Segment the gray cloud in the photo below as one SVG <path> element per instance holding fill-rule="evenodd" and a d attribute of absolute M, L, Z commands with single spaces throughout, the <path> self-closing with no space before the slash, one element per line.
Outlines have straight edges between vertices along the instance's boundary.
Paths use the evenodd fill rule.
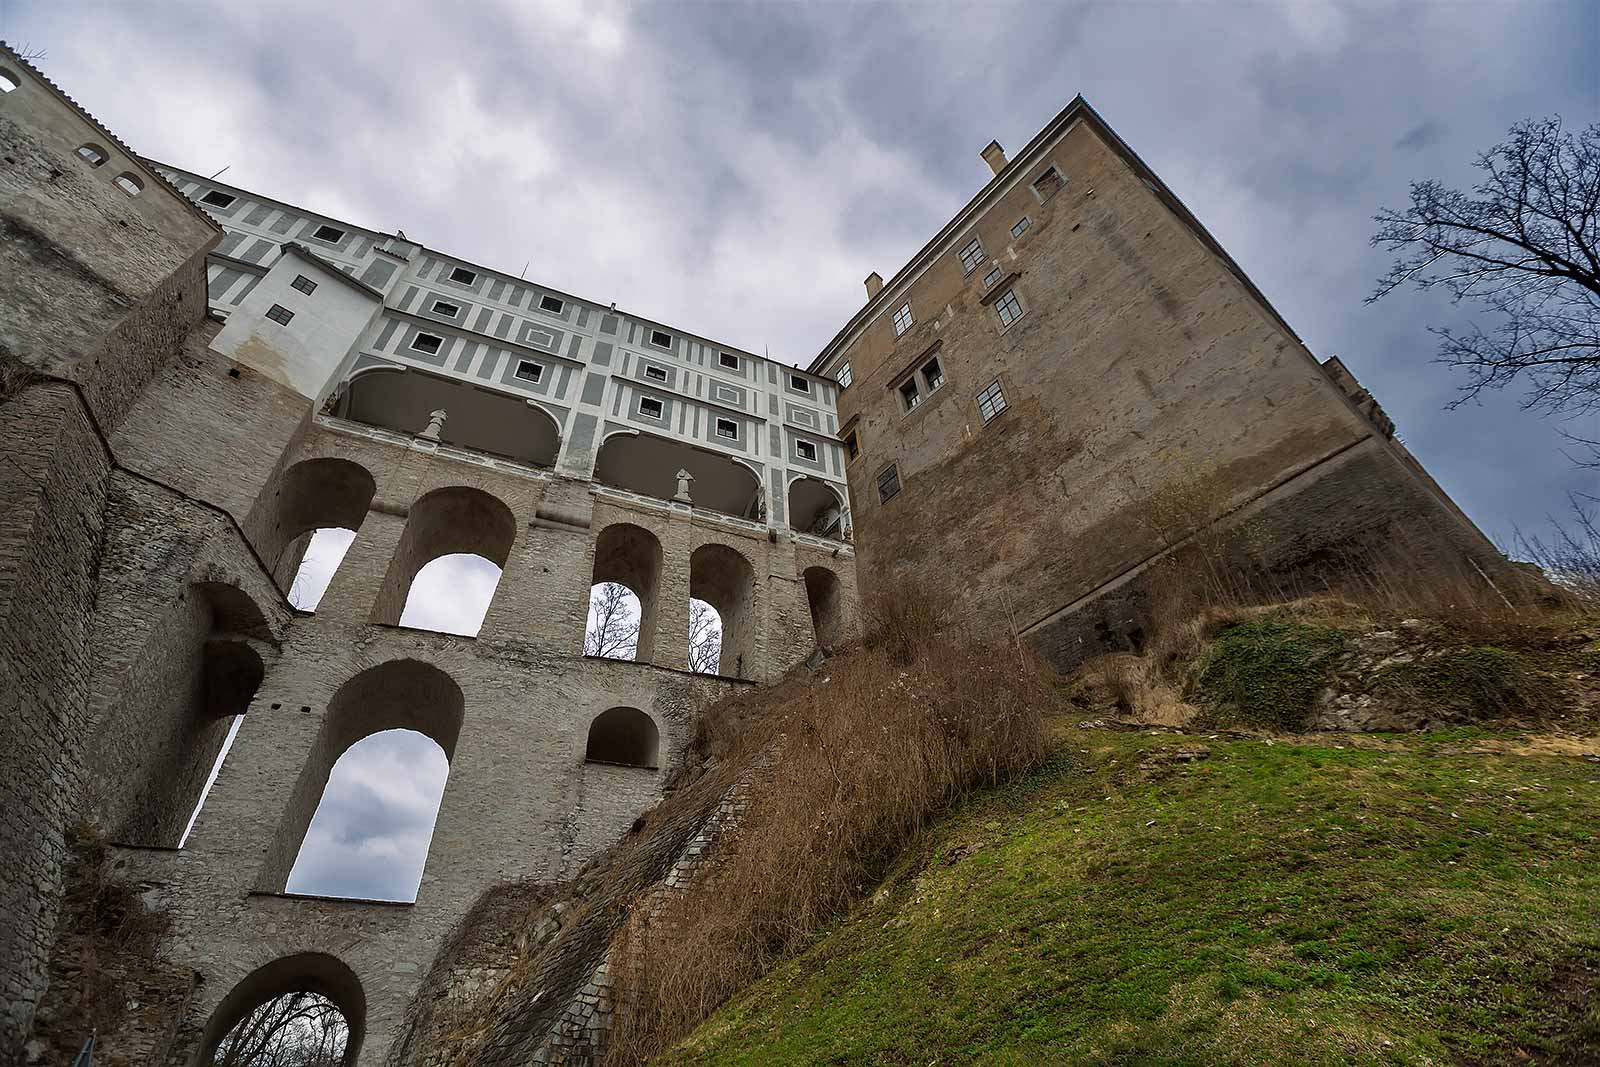
<path fill-rule="evenodd" d="M 1394 147 L 1398 150 L 1416 151 L 1426 148 L 1440 140 L 1447 129 L 1443 123 L 1430 119 L 1418 124 L 1410 129 L 1395 141 Z"/>

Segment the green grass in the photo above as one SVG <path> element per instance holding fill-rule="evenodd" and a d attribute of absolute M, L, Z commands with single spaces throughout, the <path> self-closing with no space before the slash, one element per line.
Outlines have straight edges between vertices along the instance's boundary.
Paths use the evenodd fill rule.
<path fill-rule="evenodd" d="M 1230 627 L 1219 634 L 1201 657 L 1194 682 L 1194 696 L 1209 720 L 1219 725 L 1238 724 L 1291 731 L 1303 729 L 1315 697 L 1324 686 L 1335 657 L 1349 645 L 1349 634 L 1341 630 L 1268 616 Z"/>
<path fill-rule="evenodd" d="M 1367 1064 L 1590 1063 L 1600 1053 L 1600 767 L 1575 759 L 1452 753 L 1441 738 L 1393 738 L 1383 750 L 1211 740 L 1209 760 L 1165 763 L 1161 754 L 1194 739 L 1071 730 L 1052 764 L 1031 779 L 985 795 L 945 818 L 887 879 L 879 893 L 708 1021 L 668 1062 L 703 1064 Z"/>
<path fill-rule="evenodd" d="M 1527 670 L 1518 654 L 1510 651 L 1485 645 L 1452 650 L 1437 658 L 1394 665 L 1379 671 L 1373 693 L 1409 702 L 1422 702 L 1469 719 L 1486 718 L 1521 710 L 1538 711 L 1546 707 L 1553 699 L 1546 686 Z"/>

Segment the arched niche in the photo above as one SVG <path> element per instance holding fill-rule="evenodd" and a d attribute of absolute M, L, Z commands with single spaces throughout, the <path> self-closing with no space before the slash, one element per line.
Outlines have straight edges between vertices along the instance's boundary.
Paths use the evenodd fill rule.
<path fill-rule="evenodd" d="M 416 575 L 425 565 L 442 556 L 456 554 L 480 555 L 503 570 L 507 562 L 516 533 L 516 519 L 508 506 L 490 494 L 474 487 L 455 486 L 433 490 L 414 502 L 373 611 L 373 622 L 394 625 L 399 624 Z"/>
<path fill-rule="evenodd" d="M 843 592 L 841 580 L 831 569 L 823 566 L 812 566 L 804 569 L 803 576 L 817 647 L 826 650 L 836 647 L 843 635 Z"/>
<path fill-rule="evenodd" d="M 687 470 L 694 477 L 689 487 L 693 506 L 748 519 L 761 517 L 762 489 L 759 477 L 744 461 L 667 438 L 644 433 L 615 432 L 606 437 L 596 457 L 594 480 L 646 496 L 669 500 L 676 495 L 679 469 Z"/>
<path fill-rule="evenodd" d="M 606 526 L 596 539 L 591 587 L 607 581 L 625 585 L 638 598 L 640 615 L 638 641 L 634 661 L 645 663 L 653 662 L 656 636 L 659 596 L 663 570 L 664 553 L 659 539 L 650 531 L 637 525 L 623 522 Z"/>
<path fill-rule="evenodd" d="M 316 530 L 334 528 L 358 531 L 369 510 L 376 488 L 372 475 L 361 465 L 343 458 L 321 457 L 300 461 L 285 469 L 254 509 L 247 525 L 256 532 L 254 540 L 281 590 L 289 590 Z"/>
<path fill-rule="evenodd" d="M 803 533 L 843 541 L 845 500 L 835 487 L 822 480 L 806 476 L 791 480 L 788 492 L 788 515 L 791 529 Z"/>
<path fill-rule="evenodd" d="M 659 730 L 653 719 L 644 712 L 632 707 L 614 707 L 602 713 L 591 722 L 587 735 L 585 761 L 655 770 L 659 765 Z"/>
<path fill-rule="evenodd" d="M 344 683 L 330 700 L 306 762 L 298 778 L 263 869 L 260 889 L 282 893 L 337 760 L 355 743 L 375 733 L 390 730 L 413 730 L 435 741 L 448 761 L 453 759 L 464 718 L 465 700 L 460 688 L 447 673 L 429 663 L 409 658 L 390 661 L 368 668 Z"/>
<path fill-rule="evenodd" d="M 343 1015 L 348 1026 L 348 1035 L 341 1063 L 348 1066 L 357 1062 L 365 1034 L 367 1006 L 365 993 L 358 978 L 348 965 L 328 953 L 308 951 L 279 958 L 257 968 L 234 985 L 218 1004 L 207 1021 L 191 1067 L 210 1067 L 224 1038 L 258 1008 L 281 996 L 302 992 L 316 994 L 333 1003 Z"/>
<path fill-rule="evenodd" d="M 553 467 L 559 452 L 562 428 L 554 416 L 534 400 L 484 388 L 473 382 L 432 374 L 417 368 L 377 368 L 355 375 L 346 384 L 334 409 L 340 417 L 416 436 L 428 428 L 433 411 L 445 410 L 446 417 L 439 439 L 442 443 L 505 457 L 534 466 Z"/>
<path fill-rule="evenodd" d="M 751 678 L 755 676 L 754 660 L 756 617 L 755 604 L 756 588 L 754 567 L 746 557 L 728 545 L 713 543 L 700 546 L 692 553 L 690 563 L 690 597 L 710 604 L 720 616 L 722 633 L 718 673 L 730 677 Z"/>

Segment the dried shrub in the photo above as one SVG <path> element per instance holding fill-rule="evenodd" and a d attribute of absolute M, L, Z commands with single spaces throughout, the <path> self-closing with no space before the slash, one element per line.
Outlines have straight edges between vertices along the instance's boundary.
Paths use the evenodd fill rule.
<path fill-rule="evenodd" d="M 1573 607 L 1586 615 L 1600 615 L 1600 505 L 1600 501 L 1574 494 L 1569 496 L 1568 521 L 1550 518 L 1551 533 L 1545 538 L 1517 533 L 1516 544 L 1518 553 L 1535 565 L 1568 597 Z"/>

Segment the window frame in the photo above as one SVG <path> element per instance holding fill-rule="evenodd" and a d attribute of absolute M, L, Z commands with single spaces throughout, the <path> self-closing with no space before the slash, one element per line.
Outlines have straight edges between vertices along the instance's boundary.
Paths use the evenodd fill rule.
<path fill-rule="evenodd" d="M 901 492 L 903 487 L 899 473 L 897 462 L 891 462 L 879 471 L 874 480 L 880 506 L 886 504 Z M 892 489 L 885 493 L 886 480 L 892 482 Z"/>
<path fill-rule="evenodd" d="M 1024 215 L 1018 222 L 1014 224 L 1010 231 L 1013 239 L 1019 239 L 1027 232 L 1031 229 L 1032 224 L 1030 216 Z"/>
<path fill-rule="evenodd" d="M 131 197 L 139 196 L 145 189 L 144 182 L 128 170 L 114 177 L 113 183 L 120 191 Z"/>
<path fill-rule="evenodd" d="M 812 393 L 810 380 L 801 375 L 791 372 L 789 373 L 789 384 L 791 389 L 809 395 Z"/>
<path fill-rule="evenodd" d="M 348 235 L 348 231 L 328 224 L 319 224 L 310 236 L 315 240 L 335 245 L 341 242 Z M 333 237 L 324 236 L 324 230 L 337 235 Z"/>
<path fill-rule="evenodd" d="M 638 398 L 636 405 L 636 414 L 653 421 L 664 422 L 665 404 L 661 399 L 641 394 Z M 657 410 L 653 415 L 643 409 L 647 403 L 655 405 Z"/>
<path fill-rule="evenodd" d="M 984 276 L 982 283 L 985 289 L 990 289 L 1004 278 L 1003 268 L 997 265 Z"/>
<path fill-rule="evenodd" d="M 853 373 L 850 362 L 846 360 L 840 366 L 835 376 L 835 380 L 841 392 L 849 387 L 853 382 Z"/>
<path fill-rule="evenodd" d="M 725 369 L 738 370 L 742 369 L 742 362 L 738 354 L 721 351 L 719 354 L 719 366 Z"/>
<path fill-rule="evenodd" d="M 943 369 L 936 356 L 927 360 L 921 367 L 919 371 L 930 395 L 942 387 L 946 383 L 947 378 Z M 930 367 L 934 368 L 936 373 L 934 377 L 929 376 L 928 371 Z"/>
<path fill-rule="evenodd" d="M 716 417 L 714 427 L 714 436 L 718 438 L 735 441 L 739 441 L 739 424 L 737 420 L 724 417 Z M 724 426 L 732 427 L 733 433 L 723 433 Z"/>
<path fill-rule="evenodd" d="M 1022 301 L 1015 285 L 1012 285 L 999 295 L 993 303 L 998 324 L 1002 332 L 1006 331 L 1025 315 L 1027 309 Z M 1008 300 L 1015 306 L 1015 315 L 1007 321 L 1005 307 Z"/>
<path fill-rule="evenodd" d="M 892 314 L 892 322 L 896 337 L 902 336 L 916 323 L 908 299 Z M 901 320 L 903 314 L 905 320 L 903 326 Z"/>
<path fill-rule="evenodd" d="M 859 439 L 857 431 L 852 430 L 844 435 L 843 440 L 847 456 L 847 462 L 859 458 L 860 454 L 860 450 Z"/>
<path fill-rule="evenodd" d="M 479 277 L 478 272 L 459 266 L 453 266 L 450 271 L 447 280 L 452 283 L 467 286 L 475 285 Z M 463 274 L 467 277 L 457 277 Z"/>
<path fill-rule="evenodd" d="M 412 338 L 408 346 L 408 350 L 421 352 L 425 354 L 436 355 L 442 351 L 444 340 L 442 336 L 419 331 Z M 437 342 L 432 349 L 422 347 L 418 344 L 425 339 Z"/>
<path fill-rule="evenodd" d="M 1001 379 L 997 376 L 992 382 L 976 394 L 976 401 L 982 422 L 986 426 L 1009 409 L 1009 403 L 1005 395 Z M 994 404 L 997 399 L 998 405 Z M 985 411 L 986 406 L 990 409 Z"/>
<path fill-rule="evenodd" d="M 453 319 L 461 314 L 461 306 L 452 302 L 443 300 L 435 299 L 430 309 L 430 314 L 434 314 Z M 454 309 L 453 311 L 447 312 L 439 310 L 441 306 Z"/>
<path fill-rule="evenodd" d="M 238 201 L 238 196 L 214 189 L 202 196 L 200 202 L 203 206 L 216 208 L 223 210 L 230 208 Z M 217 202 L 212 200 L 213 197 L 223 197 L 225 202 Z"/>
<path fill-rule="evenodd" d="M 540 296 L 539 309 L 541 312 L 553 314 L 560 314 L 564 312 L 565 308 L 565 302 L 563 299 L 546 294 Z M 553 303 L 553 307 L 547 305 Z"/>
<path fill-rule="evenodd" d="M 536 361 L 527 359 L 519 359 L 517 367 L 513 372 L 513 378 L 533 384 L 538 384 L 542 383 L 546 369 L 545 365 Z M 532 367 L 535 373 L 531 376 L 522 374 L 523 368 Z"/>
<path fill-rule="evenodd" d="M 86 142 L 75 148 L 75 154 L 93 168 L 97 168 L 105 164 L 110 158 L 108 152 L 99 145 L 92 142 Z"/>
<path fill-rule="evenodd" d="M 265 318 L 286 327 L 296 314 L 291 310 L 286 308 L 281 305 L 274 303 L 265 314 Z"/>
<path fill-rule="evenodd" d="M 819 463 L 819 449 L 815 443 L 796 436 L 793 440 L 792 454 L 793 458 L 812 463 Z M 809 456 L 802 454 L 802 446 L 812 452 Z"/>
<path fill-rule="evenodd" d="M 984 253 L 980 237 L 975 234 L 968 243 L 960 249 L 957 254 L 964 276 L 972 274 L 985 260 Z"/>
<path fill-rule="evenodd" d="M 924 398 L 922 394 L 915 375 L 909 376 L 896 387 L 898 393 L 902 401 L 903 414 L 909 414 L 922 404 Z"/>
<path fill-rule="evenodd" d="M 306 295 L 311 295 L 316 290 L 318 283 L 304 275 L 297 275 L 291 284 L 291 288 Z"/>
<path fill-rule="evenodd" d="M 1057 165 L 1051 162 L 1030 184 L 1030 189 L 1041 204 L 1046 203 L 1066 187 L 1066 178 Z M 1040 187 L 1053 173 L 1055 177 L 1055 184 L 1048 194 L 1042 192 Z"/>
<path fill-rule="evenodd" d="M 674 343 L 674 337 L 670 332 L 652 328 L 649 333 L 648 343 L 655 347 L 670 351 Z M 663 342 L 657 340 L 658 337 L 667 339 Z"/>

